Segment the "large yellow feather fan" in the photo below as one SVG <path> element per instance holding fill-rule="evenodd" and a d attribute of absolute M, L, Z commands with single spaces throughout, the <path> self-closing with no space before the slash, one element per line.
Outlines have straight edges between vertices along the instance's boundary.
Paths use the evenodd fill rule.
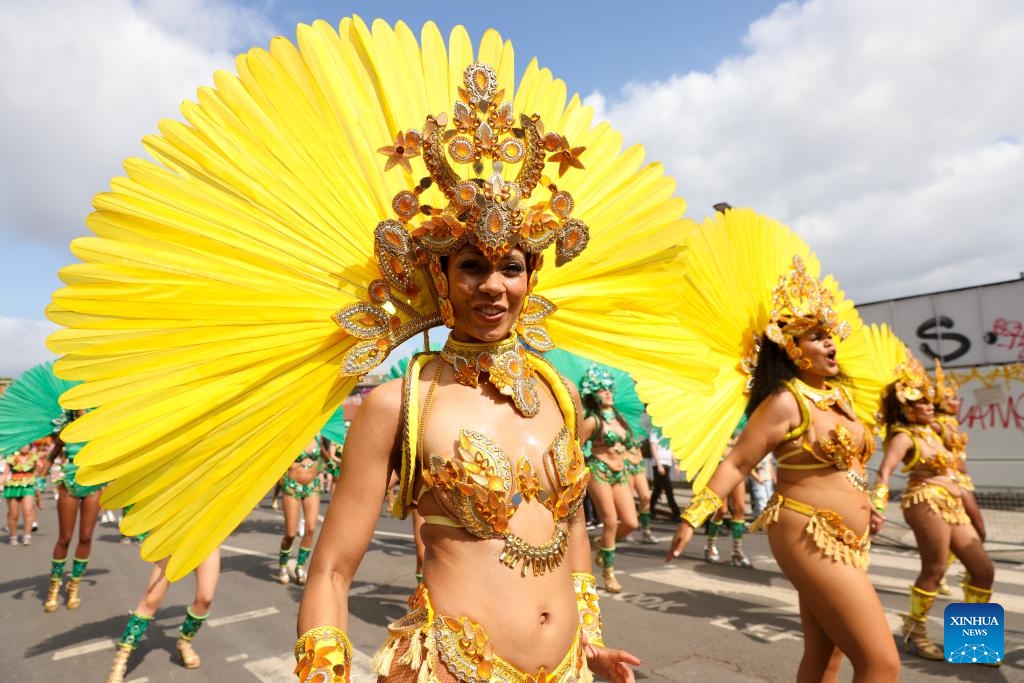
<path fill-rule="evenodd" d="M 882 393 L 886 386 L 897 379 L 896 368 L 907 359 L 907 347 L 887 324 L 863 326 L 838 344 L 837 357 L 844 374 L 848 379 L 847 386 L 850 390 L 858 418 L 867 426 L 873 430 L 878 427 L 878 413 L 881 407 Z"/>
<path fill-rule="evenodd" d="M 134 506 L 121 525 L 126 535 L 152 531 L 141 550 L 147 560 L 170 557 L 166 574 L 177 580 L 200 562 L 239 524 L 354 386 L 356 377 L 339 374 L 343 358 L 357 341 L 331 319 L 333 313 L 367 299 L 367 285 L 381 275 L 373 257 L 374 227 L 392 214 L 392 198 L 427 175 L 421 158 L 387 172 L 379 149 L 392 143 L 399 132 L 422 126 L 426 116 L 451 111 L 466 68 L 475 58 L 492 66 L 517 113 L 535 114 L 583 150 L 582 169 L 570 167 L 556 182 L 576 199 L 574 214 L 590 228 L 590 247 L 568 267 L 543 269 L 537 290 L 560 307 L 546 323 L 555 344 L 634 373 L 642 396 L 662 415 L 681 413 L 683 395 L 708 388 L 715 371 L 705 360 L 704 346 L 675 321 L 682 278 L 678 263 L 686 226 L 680 219 L 685 206 L 659 164 L 645 164 L 641 147 L 622 148 L 621 136 L 566 91 L 566 86 L 532 61 L 515 89 L 513 48 L 494 31 L 486 32 L 476 52 L 464 28 L 455 28 L 446 44 L 434 23 L 425 24 L 419 42 L 408 26 L 346 18 L 337 29 L 322 21 L 297 27 L 297 45 L 283 38 L 237 57 L 237 75 L 223 72 L 181 109 L 185 122 L 167 120 L 143 144 L 157 162 L 130 158 L 109 192 L 97 196 L 88 224 L 95 236 L 76 239 L 71 249 L 83 262 L 61 270 L 66 287 L 56 292 L 47 315 L 65 328 L 51 335 L 48 346 L 61 356 L 56 373 L 85 383 L 66 393 L 61 402 L 68 408 L 97 408 L 66 429 L 64 439 L 89 442 L 77 457 L 83 484 L 113 480 L 103 497 L 106 507 Z M 434 303 L 420 290 L 404 302 L 412 311 L 434 313 Z M 392 311 L 399 325 L 410 321 L 408 309 Z M 433 187 L 423 201 L 438 201 Z"/>
<path fill-rule="evenodd" d="M 789 270 L 796 255 L 803 260 L 809 277 L 820 277 L 820 263 L 804 240 L 780 223 L 748 209 L 730 209 L 707 218 L 702 225 L 694 226 L 686 245 L 685 262 L 685 281 L 680 293 L 682 301 L 681 322 L 709 346 L 708 358 L 719 370 L 712 395 L 689 394 L 682 416 L 665 415 L 654 405 L 650 411 L 655 425 L 676 418 L 676 428 L 672 435 L 672 447 L 695 490 L 701 490 L 713 472 L 744 412 L 747 401 L 745 390 L 749 375 L 743 362 L 755 359 L 755 335 L 762 335 L 769 323 L 773 291 Z M 840 320 L 848 323 L 856 333 L 861 323 L 851 301 L 846 299 L 832 277 L 822 279 L 835 298 L 834 308 Z"/>

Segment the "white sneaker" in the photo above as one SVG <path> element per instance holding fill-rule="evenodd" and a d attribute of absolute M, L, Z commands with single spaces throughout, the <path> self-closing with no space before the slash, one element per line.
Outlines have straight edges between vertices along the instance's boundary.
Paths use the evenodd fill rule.
<path fill-rule="evenodd" d="M 285 585 L 290 583 L 291 578 L 289 570 L 286 564 L 280 567 L 277 576 L 278 582 Z"/>
<path fill-rule="evenodd" d="M 642 529 L 641 538 L 641 543 L 646 544 L 656 544 L 660 542 L 652 533 L 649 529 Z"/>
<path fill-rule="evenodd" d="M 25 546 L 31 545 L 32 537 L 30 534 L 28 535 L 23 536 L 22 541 L 22 545 Z"/>
<path fill-rule="evenodd" d="M 307 576 L 306 567 L 296 567 L 295 572 L 295 580 L 297 585 L 305 585 Z"/>
<path fill-rule="evenodd" d="M 15 534 L 14 536 L 10 536 L 9 543 L 12 546 L 18 546 L 19 542 L 18 538 Z"/>

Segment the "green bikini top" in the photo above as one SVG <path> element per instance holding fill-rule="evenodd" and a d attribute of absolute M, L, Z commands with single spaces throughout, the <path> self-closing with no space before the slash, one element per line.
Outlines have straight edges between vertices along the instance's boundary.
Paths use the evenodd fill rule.
<path fill-rule="evenodd" d="M 621 434 L 608 427 L 608 423 L 599 413 L 591 411 L 586 411 L 585 418 L 594 417 L 598 424 L 598 428 L 591 437 L 592 442 L 614 448 L 616 445 L 620 445 L 626 450 L 637 448 L 639 444 L 628 429 L 626 434 Z"/>

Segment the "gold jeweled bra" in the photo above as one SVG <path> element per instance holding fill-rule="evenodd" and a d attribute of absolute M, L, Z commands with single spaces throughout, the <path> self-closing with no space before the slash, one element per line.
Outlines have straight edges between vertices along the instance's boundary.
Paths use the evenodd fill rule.
<path fill-rule="evenodd" d="M 843 424 L 836 425 L 829 436 L 817 440 L 823 455 L 818 454 L 807 441 L 806 435 L 811 427 L 811 417 L 808 402 L 824 412 L 836 407 L 850 419 L 857 420 L 852 404 L 840 385 L 826 384 L 824 389 L 814 388 L 795 378 L 786 384 L 796 396 L 801 410 L 801 424 L 785 436 L 785 441 L 801 438 L 801 443 L 797 448 L 776 456 L 779 469 L 813 469 L 833 466 L 844 473 L 846 477 L 857 490 L 866 492 L 868 488 L 867 477 L 855 469 L 855 464 L 866 465 L 874 449 L 874 441 L 866 430 L 863 443 L 858 445 L 856 435 Z M 799 453 L 806 453 L 818 462 L 800 464 L 789 464 L 784 461 Z"/>
<path fill-rule="evenodd" d="M 486 374 L 488 381 L 498 389 L 501 394 L 511 398 L 517 410 L 526 417 L 533 417 L 539 412 L 539 400 L 536 388 L 537 379 L 526 357 L 526 352 L 513 331 L 509 337 L 496 343 L 476 343 L 460 342 L 449 336 L 441 352 L 441 357 L 454 368 L 456 380 L 464 386 L 478 387 L 481 374 Z"/>
<path fill-rule="evenodd" d="M 425 482 L 448 517 L 424 516 L 425 521 L 460 527 L 478 538 L 499 538 L 505 541 L 499 560 L 511 569 L 521 564 L 521 572 L 524 576 L 529 568 L 536 576 L 560 565 L 568 547 L 568 531 L 565 521 L 575 513 L 582 501 L 590 475 L 578 444 L 563 427 L 543 456 L 546 473 L 556 490 L 550 492 L 542 488 L 536 471 L 527 457 L 521 457 L 514 471 L 511 460 L 494 441 L 476 431 L 460 430 L 458 453 L 449 460 L 436 455 L 429 456 L 429 469 L 423 472 Z M 551 538 L 543 545 L 532 545 L 509 530 L 509 522 L 521 503 L 534 499 L 540 501 L 552 514 L 555 525 Z"/>

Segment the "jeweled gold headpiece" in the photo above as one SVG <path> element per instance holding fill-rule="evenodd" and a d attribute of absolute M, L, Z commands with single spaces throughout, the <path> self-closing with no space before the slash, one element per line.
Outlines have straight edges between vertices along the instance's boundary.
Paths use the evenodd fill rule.
<path fill-rule="evenodd" d="M 918 360 L 908 351 L 907 360 L 896 368 L 896 379 L 894 384 L 896 396 L 899 402 L 905 406 L 923 399 L 931 400 L 933 395 L 933 389 L 924 368 Z"/>
<path fill-rule="evenodd" d="M 951 400 L 957 398 L 959 391 L 959 385 L 953 378 L 947 377 L 942 367 L 940 358 L 935 357 L 935 380 L 934 403 L 939 404 L 946 400 Z"/>
<path fill-rule="evenodd" d="M 585 223 L 572 217 L 574 198 L 542 173 L 547 163 L 557 163 L 559 177 L 571 168 L 584 169 L 579 158 L 585 147 L 572 147 L 560 133 L 545 132 L 539 115 L 519 115 L 518 122 L 492 67 L 476 62 L 468 67 L 453 110 L 453 128 L 448 128 L 448 115 L 427 116 L 423 130 L 398 131 L 394 143 L 377 150 L 386 157 L 385 170 L 399 166 L 412 173 L 411 159 L 422 155 L 428 174 L 413 188 L 397 192 L 391 203 L 397 219 L 386 219 L 376 226 L 374 253 L 384 279 L 374 280 L 368 287 L 370 302 L 351 305 L 335 314 L 336 323 L 361 340 L 345 356 L 342 372 L 359 375 L 378 365 L 394 347 L 415 334 L 443 323 L 451 328 L 455 320 L 448 296 L 449 285 L 440 259 L 471 243 L 496 265 L 513 247 L 539 257 L 534 260 L 528 297 L 516 329 L 522 339 L 532 347 L 545 352 L 554 346 L 541 322 L 556 310 L 554 303 L 532 293 L 543 250 L 554 242 L 558 267 L 578 256 L 588 244 L 589 230 Z M 406 301 L 420 294 L 417 274 L 429 288 L 437 312 L 422 314 Z M 435 184 L 448 202 L 443 208 L 420 203 L 421 194 Z M 461 177 L 451 163 L 469 165 L 473 176 Z M 549 192 L 545 200 L 530 200 L 539 184 Z M 513 180 L 504 178 L 505 165 L 520 165 Z M 413 318 L 405 324 L 394 313 L 398 308 Z M 485 177 L 485 163 L 490 163 L 490 174 Z"/>
<path fill-rule="evenodd" d="M 803 358 L 801 350 L 797 346 L 795 338 L 821 325 L 829 335 L 844 339 L 851 333 L 847 322 L 840 322 L 834 308 L 834 297 L 832 292 L 817 279 L 808 275 L 804 262 L 799 256 L 795 256 L 789 272 L 781 277 L 778 285 L 773 292 L 772 309 L 769 314 L 771 321 L 765 331 L 765 336 L 784 349 L 788 357 L 802 369 L 809 367 L 809 361 Z"/>

